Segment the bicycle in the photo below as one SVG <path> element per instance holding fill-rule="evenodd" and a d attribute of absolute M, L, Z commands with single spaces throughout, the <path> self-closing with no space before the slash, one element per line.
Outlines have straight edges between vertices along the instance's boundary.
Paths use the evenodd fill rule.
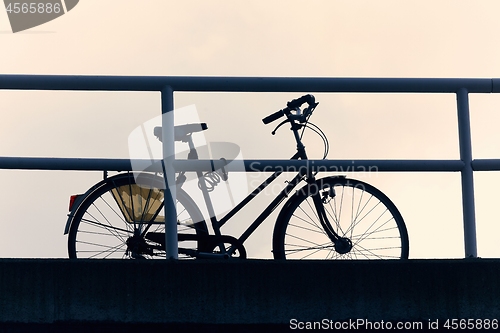
<path fill-rule="evenodd" d="M 179 258 L 246 258 L 245 241 L 281 203 L 287 199 L 277 217 L 273 232 L 272 251 L 275 259 L 407 259 L 409 252 L 408 233 L 402 216 L 391 200 L 378 189 L 360 180 L 350 179 L 345 176 L 332 176 L 316 179 L 317 172 L 302 167 L 282 190 L 238 238 L 222 234 L 221 227 L 284 172 L 276 171 L 257 187 L 244 199 L 221 218 L 209 217 L 214 234 L 209 234 L 207 223 L 198 206 L 182 187 L 186 179 L 185 171 L 178 172 L 176 177 L 178 226 Z M 158 174 L 144 172 L 140 182 L 130 173 L 119 174 L 105 179 L 88 190 L 85 194 L 71 197 L 70 211 L 65 231 L 68 236 L 69 258 L 165 258 L 165 241 L 163 207 L 165 180 Z M 298 149 L 291 159 L 308 160 L 302 140 L 305 129 L 311 129 L 322 138 L 325 146 L 324 160 L 328 153 L 328 140 L 319 127 L 308 121 L 318 104 L 313 95 L 306 95 L 287 103 L 287 107 L 272 114 L 263 119 L 264 125 L 285 117 L 273 130 L 272 135 L 283 125 L 290 124 Z M 198 154 L 191 138 L 192 133 L 206 130 L 208 126 L 204 123 L 175 126 L 175 140 L 187 143 L 189 147 L 188 159 L 198 160 Z M 200 188 L 209 211 L 213 206 L 208 192 L 207 177 L 224 178 L 228 176 L 223 168 L 209 173 L 197 172 Z M 161 141 L 161 128 L 155 128 L 155 133 Z M 303 181 L 307 184 L 294 192 L 295 187 Z M 303 103 L 308 105 L 302 110 Z"/>

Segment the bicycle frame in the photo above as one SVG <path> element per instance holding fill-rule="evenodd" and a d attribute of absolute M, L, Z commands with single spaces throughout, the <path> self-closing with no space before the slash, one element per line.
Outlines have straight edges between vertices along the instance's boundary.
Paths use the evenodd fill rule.
<path fill-rule="evenodd" d="M 212 227 L 216 236 L 221 236 L 220 228 L 230 220 L 237 213 L 283 173 L 285 171 L 276 171 L 250 193 L 239 203 L 228 212 L 219 220 L 217 219 L 210 196 L 203 178 L 203 172 L 197 170 L 197 175 L 199 183 L 210 218 Z M 315 182 L 315 177 L 316 173 L 314 173 L 308 169 L 300 169 L 298 173 L 288 183 L 285 187 L 250 225 L 237 240 L 242 245 L 249 237 L 272 213 L 302 180 L 306 180 L 307 183 L 311 184 Z M 298 159 L 308 160 L 304 146 L 298 133 L 300 126 L 292 122 L 292 128 L 297 145 L 297 151 L 290 159 Z M 321 223 L 332 240 L 337 240 L 339 237 L 328 224 L 326 215 L 320 201 L 315 200 L 315 205 L 319 215 Z M 198 155 L 195 147 L 190 137 L 188 141 L 190 151 L 188 155 L 188 159 L 198 159 Z M 181 171 L 177 179 L 181 179 L 177 186 L 182 186 L 184 173 Z M 231 254 L 235 249 L 234 245 L 229 248 L 228 252 Z"/>

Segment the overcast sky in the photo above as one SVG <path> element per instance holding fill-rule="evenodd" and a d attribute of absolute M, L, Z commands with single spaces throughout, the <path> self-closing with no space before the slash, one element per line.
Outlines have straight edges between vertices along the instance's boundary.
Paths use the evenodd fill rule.
<path fill-rule="evenodd" d="M 496 1 L 333 1 L 236 1 L 84 0 L 68 13 L 50 22 L 23 32 L 12 34 L 5 10 L 0 10 L 0 74 L 145 75 L 295 77 L 445 77 L 489 78 L 500 77 L 500 47 L 495 37 L 500 34 L 498 19 L 500 4 Z M 0 156 L 93 157 L 128 157 L 127 138 L 137 126 L 160 114 L 159 93 L 0 91 L 1 110 L 0 135 Z M 320 104 L 311 120 L 322 128 L 330 140 L 330 159 L 459 159 L 455 96 L 443 94 L 315 94 Z M 0 170 L 3 188 L 0 192 L 0 257 L 67 257 L 66 238 L 63 234 L 69 195 L 83 192 L 103 177 L 97 172 L 16 171 Z M 460 258 L 464 256 L 460 177 L 458 173 L 384 173 L 349 176 L 366 180 L 379 188 L 393 200 L 405 219 L 410 234 L 410 258 Z M 207 141 L 230 141 L 239 145 L 245 158 L 289 158 L 295 148 L 289 133 L 284 130 L 273 137 L 260 120 L 300 94 L 212 93 L 176 93 L 175 107 L 195 104 L 201 119 L 209 124 Z M 497 215 L 499 174 L 494 172 L 475 173 L 478 256 L 499 258 L 498 236 L 500 219 Z M 500 135 L 497 129 L 500 122 L 500 95 L 470 95 L 474 158 L 500 158 Z M 274 218 L 270 218 L 248 241 L 249 257 L 269 258 Z M 310 135 L 305 142 L 312 158 L 321 158 L 321 141 Z M 238 236 L 242 227 L 228 227 L 222 231 Z"/>

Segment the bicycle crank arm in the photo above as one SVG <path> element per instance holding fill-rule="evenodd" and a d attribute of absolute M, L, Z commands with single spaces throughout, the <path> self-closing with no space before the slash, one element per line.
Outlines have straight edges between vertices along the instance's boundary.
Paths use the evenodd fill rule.
<path fill-rule="evenodd" d="M 226 235 L 216 236 L 218 235 L 207 235 L 185 234 L 178 234 L 178 242 L 187 241 L 198 241 L 198 250 L 179 248 L 179 253 L 199 258 L 223 259 L 227 259 L 234 255 L 234 251 L 238 251 L 238 258 L 242 259 L 246 259 L 246 251 L 243 245 L 234 237 Z M 146 239 L 159 244 L 163 247 L 165 247 L 165 233 L 155 232 L 150 232 L 146 234 Z M 230 248 L 224 252 L 218 253 L 214 253 L 215 250 L 225 244 L 230 244 Z"/>

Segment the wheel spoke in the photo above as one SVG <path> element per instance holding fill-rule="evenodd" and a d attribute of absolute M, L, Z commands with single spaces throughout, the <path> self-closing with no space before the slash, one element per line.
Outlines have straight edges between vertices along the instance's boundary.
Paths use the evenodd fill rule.
<path fill-rule="evenodd" d="M 331 191 L 336 194 L 329 200 L 324 199 L 323 205 L 331 230 L 335 230 L 338 235 L 345 240 L 339 240 L 338 248 L 342 253 L 337 252 L 333 243 L 321 225 L 316 209 L 310 200 L 312 196 L 303 195 L 295 197 L 293 202 L 286 206 L 289 210 L 288 214 L 279 220 L 276 228 L 273 251 L 276 258 L 311 259 L 348 259 L 352 260 L 363 259 L 395 259 L 408 258 L 408 240 L 405 226 L 401 216 L 392 202 L 378 190 L 367 184 L 359 181 L 342 178 L 332 178 L 327 181 Z M 311 193 L 306 190 L 301 193 Z"/>
<path fill-rule="evenodd" d="M 165 258 L 165 250 L 159 244 L 144 238 L 147 232 L 165 233 L 164 217 L 159 215 L 163 208 L 163 178 L 148 174 L 144 174 L 147 186 L 136 184 L 132 174 L 122 174 L 108 178 L 104 181 L 82 200 L 80 206 L 76 208 L 72 218 L 68 241 L 69 258 Z M 179 188 L 177 198 L 178 232 L 190 234 L 207 235 L 208 231 L 202 215 L 195 203 L 183 190 Z M 196 250 L 199 243 L 195 240 L 186 242 L 186 246 Z"/>

